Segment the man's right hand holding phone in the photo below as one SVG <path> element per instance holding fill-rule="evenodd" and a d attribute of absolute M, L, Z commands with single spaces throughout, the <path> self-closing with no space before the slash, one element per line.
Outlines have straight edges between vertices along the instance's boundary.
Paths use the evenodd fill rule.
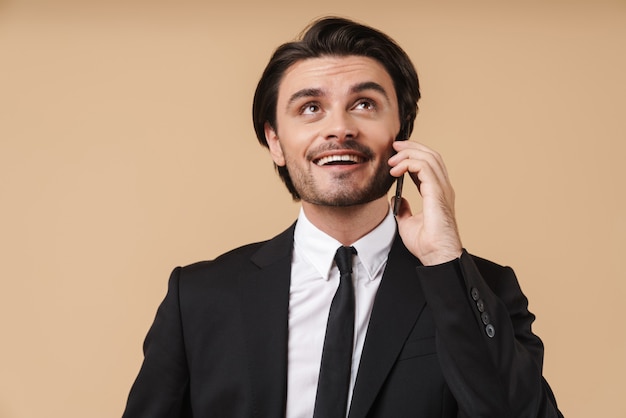
<path fill-rule="evenodd" d="M 422 211 L 413 215 L 409 202 L 403 198 L 396 217 L 400 235 L 406 247 L 425 265 L 433 265 L 445 263 L 459 257 L 462 252 L 462 245 L 456 222 L 454 206 L 455 195 L 443 160 L 438 153 L 424 145 L 413 141 L 394 141 L 393 146 L 397 153 L 389 159 L 390 174 L 398 178 L 408 172 L 423 199 Z"/>

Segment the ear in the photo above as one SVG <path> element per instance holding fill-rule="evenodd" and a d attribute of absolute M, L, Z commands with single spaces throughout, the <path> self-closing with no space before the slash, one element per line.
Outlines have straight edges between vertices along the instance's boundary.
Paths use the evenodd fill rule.
<path fill-rule="evenodd" d="M 265 137 L 269 147 L 270 153 L 274 162 L 278 166 L 285 166 L 285 160 L 284 156 L 279 140 L 278 136 L 276 132 L 269 122 L 265 122 L 264 127 Z"/>

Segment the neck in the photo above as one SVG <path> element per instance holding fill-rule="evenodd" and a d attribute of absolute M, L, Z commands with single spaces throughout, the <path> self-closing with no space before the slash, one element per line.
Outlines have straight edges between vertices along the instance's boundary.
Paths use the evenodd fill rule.
<path fill-rule="evenodd" d="M 322 206 L 303 201 L 302 204 L 303 211 L 311 223 L 324 232 L 337 240 L 343 244 L 349 246 L 378 226 L 383 221 L 389 210 L 389 204 L 387 203 L 386 196 L 365 204 L 345 207 Z"/>

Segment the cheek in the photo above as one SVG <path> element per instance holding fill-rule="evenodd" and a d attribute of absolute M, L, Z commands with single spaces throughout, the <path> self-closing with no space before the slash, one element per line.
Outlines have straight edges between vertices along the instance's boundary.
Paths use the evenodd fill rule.
<path fill-rule="evenodd" d="M 382 154 L 387 154 L 391 149 L 392 153 L 393 151 L 392 145 L 395 140 L 397 136 L 397 132 L 390 129 L 379 129 L 375 134 L 374 138 L 375 142 L 372 146 L 377 148 L 377 151 Z"/>
<path fill-rule="evenodd" d="M 361 126 L 361 131 L 366 134 L 378 143 L 384 143 L 385 145 L 389 145 L 394 141 L 398 134 L 400 129 L 399 121 L 393 120 L 387 116 L 381 119 L 370 121 L 368 123 Z"/>
<path fill-rule="evenodd" d="M 315 143 L 315 139 L 316 137 L 313 131 L 301 128 L 299 129 L 281 129 L 279 136 L 282 148 L 285 158 L 289 159 L 293 159 L 306 157 L 308 151 Z"/>

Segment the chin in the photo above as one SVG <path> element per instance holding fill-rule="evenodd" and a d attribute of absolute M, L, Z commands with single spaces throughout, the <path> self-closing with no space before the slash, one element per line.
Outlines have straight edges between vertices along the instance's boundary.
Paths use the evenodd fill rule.
<path fill-rule="evenodd" d="M 317 205 L 335 207 L 351 207 L 365 205 L 386 196 L 389 189 L 392 183 L 387 188 L 380 188 L 376 190 L 370 189 L 358 192 L 353 189 L 345 193 L 338 194 L 336 193 L 324 195 L 311 196 L 301 195 L 303 200 Z"/>
<path fill-rule="evenodd" d="M 305 201 L 315 205 L 337 207 L 347 207 L 364 205 L 380 198 L 386 196 L 394 182 L 395 178 L 386 172 L 381 170 L 378 175 L 371 178 L 364 184 L 355 184 L 349 181 L 341 181 L 328 185 L 324 185 L 323 189 L 317 187 L 315 183 L 311 181 L 294 182 L 294 185 L 302 201 Z"/>

